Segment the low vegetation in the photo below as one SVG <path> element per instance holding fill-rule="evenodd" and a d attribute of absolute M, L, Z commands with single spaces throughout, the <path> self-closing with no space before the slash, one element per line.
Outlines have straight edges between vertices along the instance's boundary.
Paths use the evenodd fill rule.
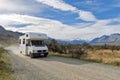
<path fill-rule="evenodd" d="M 10 61 L 7 54 L 6 50 L 4 48 L 0 47 L 0 80 L 14 80 L 12 73 L 12 71 Z"/>
<path fill-rule="evenodd" d="M 61 44 L 57 43 L 57 41 L 53 39 L 52 41 L 51 39 L 51 43 L 50 41 L 48 45 L 51 55 L 66 57 L 70 57 L 84 60 L 92 61 L 100 63 L 108 64 L 117 65 L 115 66 L 120 66 L 120 45 L 110 45 L 106 44 L 102 45 L 91 45 L 87 43 L 79 44 Z"/>
<path fill-rule="evenodd" d="M 116 50 L 113 52 L 110 50 L 105 50 L 107 49 L 103 50 L 97 50 L 93 52 L 94 51 L 88 51 L 88 53 L 81 56 L 80 58 L 84 60 L 88 60 L 101 63 L 110 64 L 118 66 L 120 66 L 120 51 Z"/>

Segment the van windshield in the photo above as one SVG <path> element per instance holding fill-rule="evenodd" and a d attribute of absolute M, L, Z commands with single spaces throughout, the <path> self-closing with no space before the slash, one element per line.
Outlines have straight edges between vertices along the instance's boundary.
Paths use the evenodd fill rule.
<path fill-rule="evenodd" d="M 45 46 L 45 45 L 44 41 L 37 40 L 33 40 L 31 42 L 33 47 L 34 46 Z"/>

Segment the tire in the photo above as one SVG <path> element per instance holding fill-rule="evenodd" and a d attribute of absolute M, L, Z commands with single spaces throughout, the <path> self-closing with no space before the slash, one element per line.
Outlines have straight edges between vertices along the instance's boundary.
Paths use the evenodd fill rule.
<path fill-rule="evenodd" d="M 19 52 L 22 53 L 22 51 Z"/>
<path fill-rule="evenodd" d="M 49 54 L 44 54 L 44 57 L 47 57 L 48 55 Z"/>
<path fill-rule="evenodd" d="M 34 58 L 34 56 L 31 52 L 30 54 L 30 58 Z"/>

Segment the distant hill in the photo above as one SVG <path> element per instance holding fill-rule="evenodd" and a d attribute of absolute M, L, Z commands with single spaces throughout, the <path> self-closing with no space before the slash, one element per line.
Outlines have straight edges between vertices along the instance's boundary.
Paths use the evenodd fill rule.
<path fill-rule="evenodd" d="M 23 34 L 22 33 L 10 31 L 9 30 L 5 30 L 1 25 L 0 28 L 0 44 L 6 45 L 4 44 L 10 44 L 11 43 L 12 44 L 17 43 L 18 39 L 19 36 Z"/>
<path fill-rule="evenodd" d="M 104 35 L 100 37 L 96 38 L 89 42 L 92 44 L 106 44 L 104 43 L 111 44 L 120 44 L 120 34 L 119 33 L 115 33 L 115 34 L 108 35 Z"/>
<path fill-rule="evenodd" d="M 77 44 L 81 44 L 85 42 L 92 44 L 106 44 L 104 43 L 109 44 L 120 44 L 120 34 L 119 33 L 115 33 L 115 34 L 108 35 L 104 35 L 100 37 L 96 38 L 94 38 L 94 39 L 90 41 L 82 40 L 76 40 L 68 41 L 70 40 L 66 41 L 62 40 L 56 40 L 60 43 L 64 43 Z"/>
<path fill-rule="evenodd" d="M 58 43 L 65 44 L 81 44 L 89 41 L 83 40 L 64 40 L 56 39 Z M 49 42 L 53 39 L 49 37 L 48 39 L 48 43 Z"/>
<path fill-rule="evenodd" d="M 74 44 L 81 44 L 89 41 L 83 40 L 58 40 L 57 39 L 58 43 L 62 43 L 67 44 L 67 43 Z"/>
<path fill-rule="evenodd" d="M 4 31 L 5 30 L 0 24 L 0 31 Z"/>
<path fill-rule="evenodd" d="M 77 44 L 81 44 L 86 42 L 90 44 L 106 44 L 104 43 L 109 44 L 120 44 L 120 34 L 119 33 L 115 33 L 115 34 L 108 35 L 104 35 L 100 37 L 96 38 L 94 38 L 94 39 L 90 41 L 82 40 L 73 40 L 71 41 L 67 40 L 69 41 L 61 40 L 56 40 L 60 43 L 64 43 Z"/>

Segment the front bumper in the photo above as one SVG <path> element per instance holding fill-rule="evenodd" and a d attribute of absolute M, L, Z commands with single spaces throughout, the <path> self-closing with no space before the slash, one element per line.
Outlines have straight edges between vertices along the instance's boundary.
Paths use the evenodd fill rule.
<path fill-rule="evenodd" d="M 38 57 L 46 55 L 48 55 L 48 52 L 44 53 L 33 53 L 31 54 L 35 57 Z"/>

